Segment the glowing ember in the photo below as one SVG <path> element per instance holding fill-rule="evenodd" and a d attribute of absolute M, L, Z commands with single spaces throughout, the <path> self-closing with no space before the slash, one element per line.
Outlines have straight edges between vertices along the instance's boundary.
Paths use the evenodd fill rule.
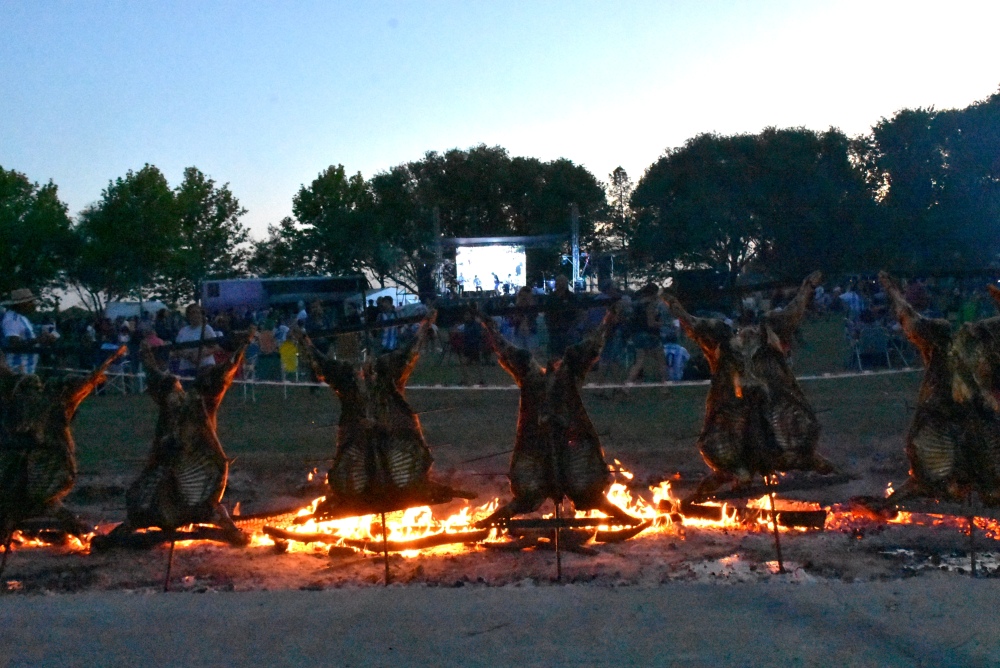
<path fill-rule="evenodd" d="M 15 530 L 12 535 L 11 542 L 12 548 L 19 549 L 33 548 L 58 547 L 66 550 L 70 552 L 84 552 L 88 550 L 88 545 L 94 534 L 90 534 L 80 537 L 69 534 L 60 534 L 57 541 L 49 540 L 47 541 L 40 537 L 34 537 L 27 535 L 19 530 Z"/>
<path fill-rule="evenodd" d="M 474 508 L 467 505 L 448 517 L 437 519 L 429 506 L 421 506 L 386 514 L 386 539 L 394 543 L 405 543 L 437 536 L 453 537 L 455 543 L 460 543 L 463 532 L 478 537 L 481 533 L 471 529 L 474 522 L 489 515 L 499 505 L 499 500 L 495 499 L 487 504 Z M 318 520 L 311 518 L 300 524 L 294 524 L 284 528 L 290 533 L 303 535 L 303 542 L 289 543 L 289 549 L 293 551 L 306 551 L 310 535 L 322 534 L 330 538 L 325 543 L 362 549 L 370 545 L 370 550 L 379 551 L 383 539 L 380 515 L 373 514 L 334 520 Z M 308 506 L 298 511 L 297 517 L 306 517 L 314 514 L 317 507 L 326 497 L 319 497 Z M 269 537 L 259 533 L 254 535 L 253 545 L 273 545 L 274 541 Z M 419 551 L 403 551 L 404 556 L 412 556 Z M 448 546 L 434 546 L 434 550 L 443 549 L 447 551 Z M 495 537 L 492 532 L 488 539 Z"/>

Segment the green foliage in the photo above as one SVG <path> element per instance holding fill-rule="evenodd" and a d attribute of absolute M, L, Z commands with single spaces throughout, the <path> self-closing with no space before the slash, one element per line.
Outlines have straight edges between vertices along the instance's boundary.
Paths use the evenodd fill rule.
<path fill-rule="evenodd" d="M 298 230 L 293 219 L 285 216 L 277 225 L 268 225 L 268 237 L 254 243 L 247 261 L 247 269 L 250 274 L 256 276 L 291 276 L 301 272 L 302 264 L 296 249 L 298 242 Z"/>
<path fill-rule="evenodd" d="M 722 136 L 704 133 L 666 154 L 646 172 L 632 195 L 631 205 L 638 213 L 634 229 L 627 232 L 635 258 L 667 271 L 682 268 L 711 268 L 728 276 L 731 284 L 744 271 L 754 266 L 778 278 L 798 278 L 813 269 L 835 270 L 856 266 L 864 259 L 875 211 L 874 201 L 861 175 L 852 168 L 849 155 L 850 143 L 842 133 L 832 129 L 822 134 L 801 128 L 779 130 L 770 128 L 757 135 Z"/>
<path fill-rule="evenodd" d="M 179 222 L 179 235 L 162 280 L 161 294 L 171 303 L 197 299 L 200 283 L 207 278 L 223 278 L 236 276 L 243 272 L 248 253 L 246 246 L 249 241 L 249 231 L 240 223 L 240 217 L 246 213 L 230 190 L 228 184 L 219 187 L 195 167 L 185 168 L 184 179 L 175 192 L 175 204 Z"/>
<path fill-rule="evenodd" d="M 634 191 L 631 204 L 639 213 L 636 231 L 631 244 L 635 255 L 649 264 L 661 264 L 667 268 L 713 268 L 729 276 L 732 282 L 759 252 L 766 240 L 759 211 L 763 202 L 753 180 L 760 168 L 756 163 L 756 137 L 749 135 L 723 137 L 712 134 L 702 134 L 688 141 L 683 147 L 670 150 L 647 170 Z"/>
<path fill-rule="evenodd" d="M 293 199 L 293 211 L 301 227 L 290 240 L 300 255 L 300 274 L 348 274 L 362 271 L 373 255 L 373 249 L 380 239 L 379 230 L 374 226 L 370 208 L 371 197 L 367 185 L 360 173 L 347 177 L 342 164 L 325 169 L 308 187 L 302 186 Z"/>
<path fill-rule="evenodd" d="M 111 182 L 103 192 L 101 200 L 81 212 L 76 230 L 80 239 L 80 253 L 71 270 L 74 280 L 85 292 L 93 309 L 103 308 L 102 299 L 115 300 L 141 296 L 143 289 L 151 286 L 168 268 L 172 252 L 179 237 L 179 220 L 175 210 L 174 195 L 159 168 L 147 164 L 137 172 L 131 171 Z"/>
<path fill-rule="evenodd" d="M 569 231 L 569 203 L 577 203 L 581 213 L 581 230 L 584 240 L 594 237 L 595 222 L 603 220 L 606 206 L 602 186 L 586 169 L 564 159 L 545 163 L 529 158 L 511 158 L 503 148 L 478 146 L 466 151 L 454 149 L 442 154 L 430 152 L 421 160 L 399 165 L 366 181 L 358 174 L 348 177 L 342 165 L 330 166 L 308 186 L 302 186 L 292 201 L 295 219 L 269 229 L 269 238 L 255 245 L 251 266 L 257 273 L 324 273 L 335 274 L 371 272 L 383 285 L 388 278 L 416 292 L 418 267 L 434 261 L 434 213 L 437 209 L 443 237 L 535 235 Z M 300 258 L 296 267 L 287 266 L 291 255 Z"/>
<path fill-rule="evenodd" d="M 5 295 L 15 288 L 29 288 L 38 293 L 61 281 L 66 261 L 73 253 L 73 239 L 66 205 L 58 199 L 57 187 L 51 182 L 42 186 L 32 182 L 23 174 L 0 167 L 0 295 Z"/>
<path fill-rule="evenodd" d="M 996 224 L 1000 209 L 1000 95 L 996 94 L 964 109 L 939 111 L 932 109 L 902 110 L 890 119 L 883 119 L 860 145 L 862 165 L 869 180 L 880 188 L 881 208 L 886 215 L 887 237 L 893 240 L 891 252 L 883 256 L 883 264 L 898 270 L 917 272 L 980 268 L 996 263 L 1000 244 Z"/>
<path fill-rule="evenodd" d="M 246 252 L 243 248 L 250 236 L 239 220 L 245 211 L 226 185 L 219 187 L 195 167 L 186 168 L 183 183 L 173 191 L 158 168 L 147 164 L 142 169 L 110 182 L 99 201 L 81 212 L 76 229 L 79 252 L 70 269 L 71 276 L 91 308 L 99 311 L 107 300 L 157 297 L 171 303 L 186 301 L 196 297 L 199 283 L 206 278 L 232 276 L 241 272 Z"/>
<path fill-rule="evenodd" d="M 767 241 L 762 247 L 757 263 L 765 272 L 777 278 L 796 281 L 817 268 L 829 273 L 865 269 L 884 241 L 881 219 L 872 193 L 860 172 L 850 163 L 851 142 L 840 131 L 832 129 L 820 134 L 802 129 L 783 130 L 767 129 L 758 138 L 762 166 L 759 186 L 764 203 L 759 212 Z"/>

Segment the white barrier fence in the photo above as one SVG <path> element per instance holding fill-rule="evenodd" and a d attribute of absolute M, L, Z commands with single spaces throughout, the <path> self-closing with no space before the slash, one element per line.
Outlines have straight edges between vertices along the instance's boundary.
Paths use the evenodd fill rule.
<path fill-rule="evenodd" d="M 905 367 L 898 369 L 889 369 L 858 372 L 846 372 L 815 374 L 795 376 L 799 382 L 804 382 L 893 375 L 922 372 L 922 367 Z M 646 383 L 587 383 L 582 387 L 587 390 L 661 388 L 700 386 L 708 386 L 711 381 L 705 380 L 652 382 Z M 441 384 L 427 385 L 415 384 L 407 386 L 407 391 L 419 390 L 458 391 L 510 391 L 519 389 L 515 384 L 494 385 L 447 385 Z M 287 389 L 297 387 L 326 387 L 325 383 L 302 381 L 283 381 L 248 379 L 235 379 L 234 384 L 250 386 L 273 386 Z M 109 372 L 105 374 L 111 382 L 115 380 L 124 381 L 132 378 L 141 392 L 145 385 L 145 374 L 141 371 L 137 373 Z M 48 370 L 85 375 L 91 372 L 86 370 L 64 368 L 60 369 L 48 367 Z"/>

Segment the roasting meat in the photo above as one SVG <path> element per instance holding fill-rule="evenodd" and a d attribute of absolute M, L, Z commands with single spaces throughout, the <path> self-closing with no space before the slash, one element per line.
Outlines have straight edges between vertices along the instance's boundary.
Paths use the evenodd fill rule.
<path fill-rule="evenodd" d="M 501 365 L 514 379 L 521 390 L 516 435 L 509 475 L 513 499 L 478 524 L 487 526 L 516 515 L 536 511 L 547 498 L 558 504 L 567 496 L 578 510 L 598 510 L 629 524 L 639 521 L 611 503 L 605 496 L 613 479 L 596 430 L 588 415 L 579 392 L 587 373 L 601 353 L 608 331 L 617 317 L 617 306 L 611 309 L 596 332 L 583 342 L 568 347 L 561 360 L 555 360 L 544 368 L 534 361 L 529 351 L 517 347 L 505 340 L 491 319 L 482 319 L 489 343 L 495 352 Z"/>
<path fill-rule="evenodd" d="M 1000 412 L 1000 316 L 973 322 L 964 323 L 959 329 L 949 351 L 949 364 L 953 374 L 953 392 L 955 400 L 965 403 L 981 403 L 994 412 Z M 1000 304 L 1000 290 L 988 285 L 993 298 Z"/>
<path fill-rule="evenodd" d="M 834 467 L 816 453 L 820 425 L 791 371 L 787 357 L 792 339 L 822 275 L 816 271 L 804 281 L 794 299 L 782 310 L 773 310 L 763 315 L 757 324 L 734 329 L 723 320 L 691 316 L 674 297 L 667 295 L 665 301 L 686 332 L 701 348 L 712 372 L 712 379 L 707 400 L 705 422 L 697 444 L 703 458 L 714 472 L 701 483 L 695 497 L 703 497 L 726 483 L 749 484 L 754 476 L 769 475 L 779 471 L 810 470 L 826 474 L 834 471 Z"/>
<path fill-rule="evenodd" d="M 433 313 L 421 323 L 417 334 L 406 346 L 363 363 L 360 369 L 348 362 L 331 359 L 318 351 L 308 339 L 302 338 L 302 350 L 317 376 L 334 390 L 341 406 L 334 460 L 327 477 L 329 493 L 316 510 L 316 517 L 334 518 L 392 511 L 414 506 L 443 503 L 457 497 L 474 498 L 473 494 L 452 489 L 429 478 L 432 459 L 419 419 L 404 397 L 406 384 L 419 358 L 419 351 L 434 319 Z"/>
<path fill-rule="evenodd" d="M 948 320 L 923 317 L 909 304 L 889 276 L 883 271 L 879 277 L 907 337 L 920 352 L 925 368 L 915 413 L 906 437 L 906 453 L 910 463 L 909 479 L 889 498 L 898 500 L 913 496 L 928 496 L 963 501 L 971 490 L 978 491 L 986 502 L 997 503 L 1000 490 L 1000 422 L 991 407 L 993 398 L 990 369 L 992 353 L 987 340 L 1000 324 L 996 319 L 966 324 L 954 338 Z"/>
<path fill-rule="evenodd" d="M 159 408 L 152 449 L 147 465 L 126 493 L 127 519 L 108 536 L 106 544 L 113 544 L 140 530 L 155 527 L 170 533 L 190 524 L 213 525 L 221 530 L 219 539 L 238 545 L 246 545 L 250 538 L 237 528 L 221 503 L 227 482 L 229 461 L 217 436 L 217 413 L 223 399 L 243 361 L 244 352 L 251 338 L 247 335 L 227 361 L 199 370 L 190 390 L 183 389 L 179 378 L 160 369 L 149 348 L 143 348 L 143 363 L 146 369 L 149 394 Z"/>
<path fill-rule="evenodd" d="M 0 544 L 5 545 L 21 521 L 43 515 L 53 515 L 68 532 L 80 533 L 83 529 L 71 513 L 61 505 L 62 499 L 70 492 L 77 475 L 75 448 L 70 426 L 80 404 L 104 379 L 104 373 L 110 364 L 125 352 L 124 346 L 87 377 L 55 379 L 44 384 L 38 376 L 15 373 L 6 364 L 4 356 L 0 353 Z"/>

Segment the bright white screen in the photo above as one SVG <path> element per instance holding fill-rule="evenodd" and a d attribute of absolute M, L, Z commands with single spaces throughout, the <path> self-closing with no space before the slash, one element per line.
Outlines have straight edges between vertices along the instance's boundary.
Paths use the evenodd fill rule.
<path fill-rule="evenodd" d="M 456 279 L 466 292 L 472 292 L 476 290 L 475 280 L 478 276 L 483 291 L 491 291 L 495 289 L 494 273 L 500 284 L 500 293 L 504 293 L 504 284 L 509 282 L 511 286 L 510 292 L 513 293 L 526 284 L 526 254 L 523 245 L 495 245 L 493 246 L 457 246 L 456 251 Z"/>

